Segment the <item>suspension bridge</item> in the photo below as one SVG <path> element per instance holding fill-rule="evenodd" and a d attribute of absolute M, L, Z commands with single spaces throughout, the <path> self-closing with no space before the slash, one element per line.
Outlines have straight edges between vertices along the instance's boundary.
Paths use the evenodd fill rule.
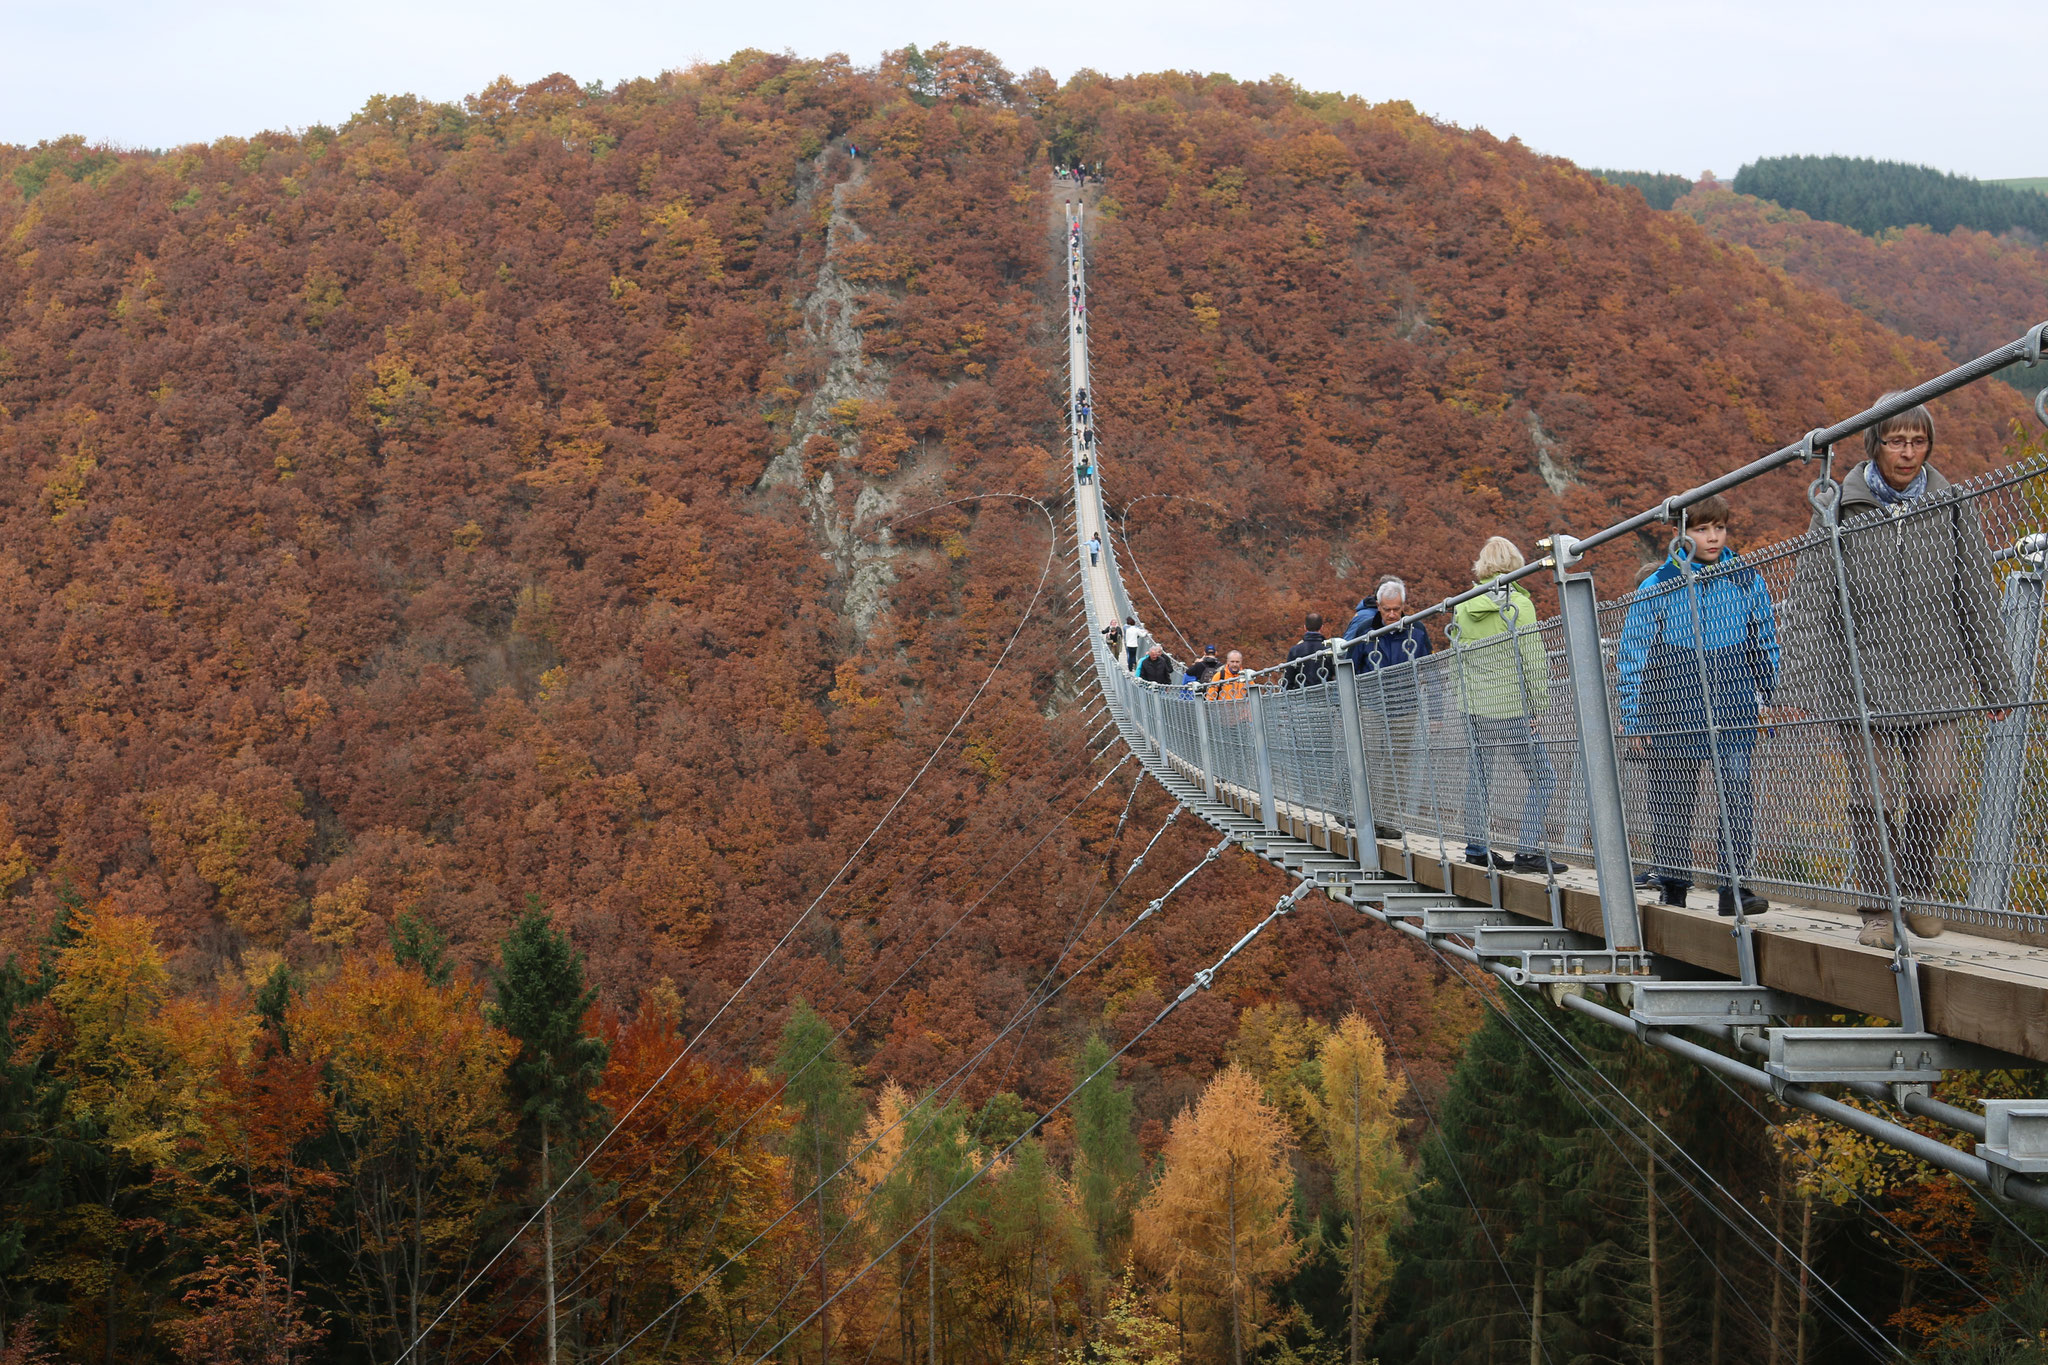
<path fill-rule="evenodd" d="M 1073 532 L 1095 676 L 1122 742 L 1187 812 L 1332 901 L 1570 1010 L 1908 1152 L 2018 1202 L 2048 1209 L 2048 1100 L 1983 1099 L 1980 1114 L 1933 1098 L 1944 1073 L 2048 1066 L 2048 751 L 2040 723 L 2048 460 L 2003 469 L 1890 513 L 1854 516 L 1844 506 L 1850 463 L 1836 445 L 2015 364 L 2039 364 L 2046 325 L 1959 368 L 1583 538 L 1555 534 L 1533 563 L 1406 618 L 1452 618 L 1460 605 L 1487 597 L 1512 618 L 1510 585 L 1543 574 L 1555 587 L 1561 612 L 1468 642 L 1390 666 L 1357 668 L 1351 640 L 1333 639 L 1309 665 L 1253 671 L 1218 687 L 1142 681 L 1104 629 L 1143 618 L 1127 591 L 1097 468 L 1088 336 L 1086 227 L 1079 201 L 1066 206 Z M 1663 526 L 1682 539 L 1689 507 L 1792 464 L 1813 470 L 1814 532 L 1715 568 L 1676 554 L 1672 580 L 1602 598 L 1585 559 L 1596 548 Z M 1970 676 L 1901 690 L 1889 664 L 1933 631 L 1954 633 Z M 1708 644 L 1731 586 L 1755 601 L 1754 674 L 1730 687 L 1728 651 Z M 1890 598 L 1899 584 L 1928 583 L 1942 619 L 1915 619 Z M 1970 1135 L 1966 1151 L 1893 1120 L 1897 1110 Z M 1731 717 L 1723 698 L 1744 688 L 1783 702 Z M 1642 620 L 1691 623 L 1651 647 L 1646 681 Z M 1490 850 L 1533 837 L 1541 846 L 1518 867 Z M 1637 883 L 1646 867 L 1673 883 L 1669 896 Z M 1732 916 L 1717 909 L 1716 881 L 1735 891 Z M 1877 1106 L 1845 1104 L 1836 1087 Z"/>

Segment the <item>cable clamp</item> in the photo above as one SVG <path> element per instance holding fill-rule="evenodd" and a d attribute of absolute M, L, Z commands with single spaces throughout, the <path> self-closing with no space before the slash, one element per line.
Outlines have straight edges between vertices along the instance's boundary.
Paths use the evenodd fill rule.
<path fill-rule="evenodd" d="M 1820 433 L 1822 429 L 1814 429 L 1807 432 L 1798 444 L 1798 457 L 1803 463 L 1824 456 L 1827 452 L 1816 447 L 1816 438 Z"/>
<path fill-rule="evenodd" d="M 2039 364 L 2043 357 L 2044 349 L 2044 338 L 2048 338 L 2048 321 L 2036 325 L 2026 334 L 2026 347 L 2023 362 L 2027 367 L 2032 368 Z"/>

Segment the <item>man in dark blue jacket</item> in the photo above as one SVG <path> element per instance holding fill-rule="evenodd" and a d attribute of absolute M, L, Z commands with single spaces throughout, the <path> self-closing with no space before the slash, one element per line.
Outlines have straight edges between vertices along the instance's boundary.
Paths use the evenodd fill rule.
<path fill-rule="evenodd" d="M 1321 631 L 1323 620 L 1319 613 L 1311 612 L 1306 615 L 1304 636 L 1287 652 L 1287 665 L 1281 672 L 1282 688 L 1289 690 L 1319 685 L 1334 678 L 1334 669 L 1328 654 L 1326 640 Z"/>
<path fill-rule="evenodd" d="M 1398 624 L 1406 614 L 1406 587 L 1401 579 L 1390 577 L 1382 580 L 1373 599 L 1362 600 L 1343 637 L 1353 642 L 1351 654 L 1356 670 L 1361 673 L 1397 665 L 1432 654 L 1433 647 L 1427 631 L 1420 623 L 1411 622 L 1404 628 L 1368 642 L 1361 638 L 1383 626 Z"/>
<path fill-rule="evenodd" d="M 1386 752 L 1394 809 L 1380 813 L 1383 835 L 1398 837 L 1398 820 L 1417 813 L 1415 773 L 1419 762 L 1418 725 L 1421 712 L 1418 668 L 1405 666 L 1432 653 L 1433 646 L 1425 627 L 1414 621 L 1367 642 L 1363 637 L 1386 626 L 1400 626 L 1406 613 L 1406 590 L 1404 581 L 1390 576 L 1381 581 L 1373 598 L 1363 601 L 1345 631 L 1355 668 L 1360 675 L 1387 670 L 1361 693 L 1371 709 L 1365 720 L 1367 753 Z"/>

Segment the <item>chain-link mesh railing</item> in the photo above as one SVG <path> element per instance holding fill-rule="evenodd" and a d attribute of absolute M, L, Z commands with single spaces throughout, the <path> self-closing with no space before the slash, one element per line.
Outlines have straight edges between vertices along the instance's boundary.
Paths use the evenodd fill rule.
<path fill-rule="evenodd" d="M 1602 647 L 1622 763 L 1625 816 L 1636 867 L 1678 889 L 1724 887 L 1808 905 L 1886 913 L 1894 895 L 1910 916 L 2048 928 L 2048 720 L 2043 678 L 2044 558 L 2048 558 L 2048 461 L 2036 460 L 1896 506 L 1873 506 L 1861 465 L 1842 480 L 1840 534 L 1823 524 L 1797 540 L 1706 562 L 1676 552 L 1633 592 L 1600 605 Z M 1336 687 L 1355 687 L 1373 816 L 1382 828 L 1438 837 L 1473 860 L 1590 860 L 1589 813 L 1560 620 L 1512 621 L 1514 595 L 1470 613 L 1432 655 L 1317 686 L 1261 689 L 1274 800 L 1290 815 L 1339 829 L 1354 821 Z M 1165 750 L 1188 768 L 1255 795 L 1259 782 L 1253 702 L 1185 686 L 1150 688 Z"/>

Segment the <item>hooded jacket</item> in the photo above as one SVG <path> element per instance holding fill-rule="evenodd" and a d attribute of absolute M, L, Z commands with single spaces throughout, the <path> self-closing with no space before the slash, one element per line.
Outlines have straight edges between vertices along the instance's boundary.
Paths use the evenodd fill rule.
<path fill-rule="evenodd" d="M 1538 714 L 1548 709 L 1549 697 L 1546 657 L 1533 600 L 1519 585 L 1493 588 L 1456 606 L 1451 630 L 1459 653 L 1455 663 L 1462 709 L 1469 715 L 1488 719 L 1506 719 Z"/>
<path fill-rule="evenodd" d="M 1916 720 L 1931 707 L 2011 707 L 2021 698 L 2000 622 L 1991 554 L 1975 507 L 1929 465 L 1926 492 L 1911 503 L 1887 509 L 1869 489 L 1870 465 L 1865 461 L 1843 479 L 1839 509 L 1843 565 L 1867 700 L 1874 718 L 1896 724 Z M 1825 514 L 1816 512 L 1811 529 L 1816 539 L 1800 551 L 1785 611 L 1787 689 L 1783 699 L 1824 719 L 1854 719 L 1856 712 L 1841 602 Z"/>
<path fill-rule="evenodd" d="M 1433 647 L 1426 629 L 1418 622 L 1410 621 L 1403 629 L 1373 640 L 1355 643 L 1350 650 L 1355 669 L 1361 673 L 1395 666 L 1432 654 Z M 1344 638 L 1354 641 L 1385 624 L 1376 603 L 1369 599 L 1362 603 L 1345 630 Z"/>
<path fill-rule="evenodd" d="M 1707 751 L 1707 696 L 1711 693 L 1714 720 L 1725 729 L 1754 731 L 1761 704 L 1768 703 L 1777 685 L 1780 656 L 1773 606 L 1765 580 L 1730 548 L 1714 564 L 1691 564 L 1692 586 L 1687 586 L 1687 565 L 1674 555 L 1639 587 L 1628 607 L 1616 653 L 1616 692 L 1624 733 L 1650 736 L 1653 748 Z"/>

